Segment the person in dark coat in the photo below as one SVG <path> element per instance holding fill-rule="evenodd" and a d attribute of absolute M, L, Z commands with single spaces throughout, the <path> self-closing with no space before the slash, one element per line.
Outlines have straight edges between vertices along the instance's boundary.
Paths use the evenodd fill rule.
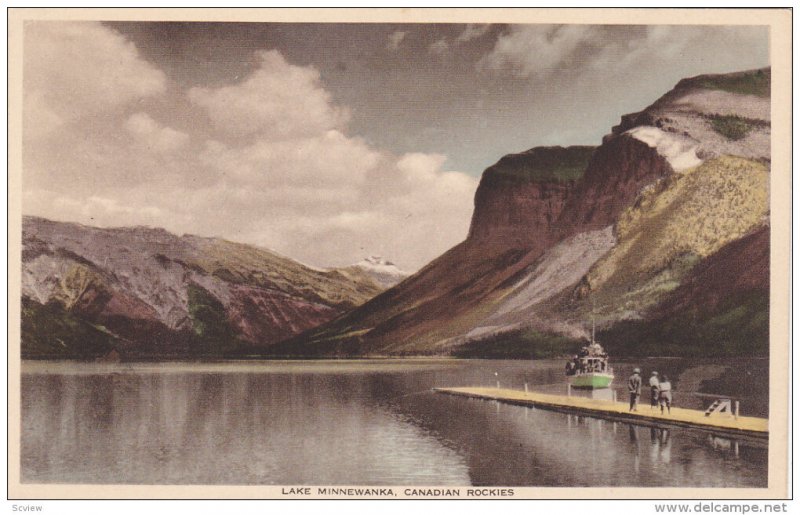
<path fill-rule="evenodd" d="M 640 368 L 635 368 L 632 375 L 630 377 L 628 383 L 628 388 L 630 396 L 630 402 L 629 411 L 637 411 L 637 408 L 642 382 L 640 375 Z"/>

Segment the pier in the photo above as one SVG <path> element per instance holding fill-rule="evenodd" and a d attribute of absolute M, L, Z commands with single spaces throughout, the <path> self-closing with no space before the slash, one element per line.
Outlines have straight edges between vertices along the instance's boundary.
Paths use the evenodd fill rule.
<path fill-rule="evenodd" d="M 661 414 L 660 410 L 640 403 L 636 412 L 630 412 L 628 403 L 574 396 L 565 396 L 500 388 L 482 387 L 460 387 L 456 388 L 434 388 L 434 391 L 445 394 L 501 402 L 509 404 L 549 410 L 650 426 L 674 426 L 708 430 L 721 435 L 768 439 L 768 419 L 755 417 L 735 416 L 725 413 L 716 413 L 706 416 L 704 411 L 676 407 L 672 407 L 670 413 Z"/>

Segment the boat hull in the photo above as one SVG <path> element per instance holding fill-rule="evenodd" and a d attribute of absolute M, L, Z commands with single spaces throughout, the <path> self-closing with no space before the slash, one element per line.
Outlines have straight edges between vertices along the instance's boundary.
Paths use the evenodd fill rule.
<path fill-rule="evenodd" d="M 572 388 L 587 389 L 593 389 L 608 388 L 614 377 L 612 374 L 605 373 L 591 372 L 574 376 L 571 381 Z"/>

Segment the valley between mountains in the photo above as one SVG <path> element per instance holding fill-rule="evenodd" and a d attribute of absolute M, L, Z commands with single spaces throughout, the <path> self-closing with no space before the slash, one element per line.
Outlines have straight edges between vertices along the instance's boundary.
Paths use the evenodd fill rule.
<path fill-rule="evenodd" d="M 742 72 L 685 79 L 643 111 L 623 116 L 598 146 L 538 147 L 502 158 L 481 175 L 468 238 L 410 276 L 378 256 L 346 268 L 319 270 L 260 248 L 219 239 L 173 234 L 158 228 L 97 228 L 27 216 L 23 219 L 22 280 L 22 357 L 28 359 L 174 359 L 199 358 L 441 356 L 496 358 L 542 358 L 569 354 L 587 337 L 594 318 L 599 339 L 611 354 L 662 356 L 767 356 L 769 343 L 770 165 L 770 69 Z"/>

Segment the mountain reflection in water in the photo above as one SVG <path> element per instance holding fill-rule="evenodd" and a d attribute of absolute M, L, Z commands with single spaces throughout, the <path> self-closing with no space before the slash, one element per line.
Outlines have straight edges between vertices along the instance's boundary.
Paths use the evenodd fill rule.
<path fill-rule="evenodd" d="M 662 486 L 767 487 L 767 445 L 726 439 L 698 430 L 652 428 L 432 393 L 435 386 L 493 385 L 498 380 L 506 387 L 561 391 L 564 385 L 562 362 L 396 360 L 375 362 L 270 362 L 146 365 L 106 365 L 63 363 L 24 363 L 22 382 L 22 480 L 27 483 L 230 484 L 592 486 Z M 694 364 L 674 360 L 657 364 L 686 385 L 725 384 L 725 373 L 747 369 L 759 378 L 766 369 L 766 361 L 715 362 L 717 376 L 693 380 Z M 755 415 L 768 404 L 764 387 L 743 387 L 742 412 Z M 702 407 L 702 401 L 676 383 L 676 406 Z M 617 365 L 617 388 L 622 387 L 632 365 Z"/>

